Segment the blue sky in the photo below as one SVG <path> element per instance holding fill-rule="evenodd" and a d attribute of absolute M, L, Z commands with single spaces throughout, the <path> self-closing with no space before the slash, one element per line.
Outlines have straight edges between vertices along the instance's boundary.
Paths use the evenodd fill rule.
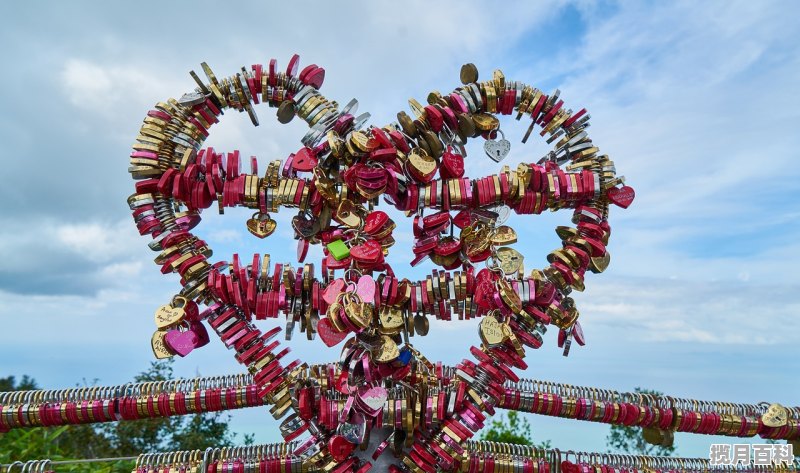
<path fill-rule="evenodd" d="M 5 336 L 0 346 L 0 375 L 33 375 L 44 387 L 66 387 L 84 378 L 111 385 L 126 382 L 149 363 L 153 311 L 178 289 L 177 278 L 161 276 L 143 239 L 136 233 L 124 200 L 134 189 L 126 170 L 129 150 L 145 112 L 155 103 L 194 88 L 188 72 L 206 60 L 220 76 L 275 56 L 283 67 L 294 52 L 328 71 L 322 93 L 343 103 L 355 96 L 377 125 L 390 122 L 411 96 L 423 100 L 429 91 L 456 88 L 460 64 L 474 61 L 484 78 L 500 67 L 507 77 L 550 91 L 558 87 L 567 106 L 577 110 L 585 106 L 592 115 L 591 136 L 638 192 L 632 208 L 612 211 L 611 267 L 604 275 L 587 277 L 586 291 L 576 297 L 589 344 L 563 359 L 550 332 L 544 348 L 529 354 L 527 377 L 623 390 L 641 386 L 682 397 L 740 402 L 774 401 L 797 406 L 798 379 L 791 361 L 797 346 L 800 281 L 800 224 L 797 120 L 800 116 L 800 44 L 795 22 L 800 6 L 791 2 L 504 2 L 496 12 L 483 2 L 415 2 L 273 5 L 242 1 L 234 12 L 215 2 L 136 2 L 135 7 L 86 2 L 4 3 L 0 8 L 7 23 L 0 33 L 4 69 L 0 137 L 4 184 L 0 189 L 0 318 Z M 254 129 L 246 116 L 227 112 L 205 145 L 257 155 L 262 163 L 294 152 L 304 131 L 300 124 L 278 125 L 271 110 L 257 109 L 263 125 Z M 216 259 L 256 252 L 294 255 L 288 212 L 277 215 L 279 230 L 267 242 L 255 241 L 244 229 L 245 211 L 205 216 L 196 232 L 214 246 Z M 603 450 L 608 426 L 531 416 L 537 437 L 564 449 Z M 543 267 L 546 254 L 560 244 L 552 228 L 570 221 L 566 213 L 512 219 L 524 232 L 516 247 L 526 255 L 526 267 Z M 429 336 L 416 342 L 429 358 L 455 364 L 468 352 L 463 340 L 478 341 L 475 323 L 434 323 Z M 179 376 L 231 374 L 241 369 L 218 342 L 175 362 Z M 234 414 L 234 430 L 255 433 L 258 441 L 277 441 L 276 426 L 266 411 L 250 409 Z M 543 142 L 519 143 L 525 126 L 509 120 L 502 125 L 513 146 L 508 162 L 535 161 L 549 149 Z M 401 221 L 391 260 L 401 273 L 419 275 L 431 268 L 409 269 L 410 225 Z M 676 435 L 680 455 L 707 456 L 712 437 Z M 296 342 L 293 353 L 310 361 L 333 360 L 338 354 L 319 343 Z M 495 171 L 495 163 L 483 158 L 478 143 L 467 158 L 467 175 L 481 176 Z"/>

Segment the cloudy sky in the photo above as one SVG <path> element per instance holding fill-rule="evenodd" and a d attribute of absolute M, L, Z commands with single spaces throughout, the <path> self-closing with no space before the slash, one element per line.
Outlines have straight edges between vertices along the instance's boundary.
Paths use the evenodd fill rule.
<path fill-rule="evenodd" d="M 411 96 L 423 101 L 430 90 L 450 91 L 457 86 L 460 65 L 474 61 L 484 78 L 494 69 L 549 92 L 558 87 L 569 108 L 587 107 L 592 116 L 590 135 L 638 192 L 632 208 L 612 211 L 611 267 L 604 275 L 587 277 L 587 291 L 577 296 L 588 344 L 563 358 L 551 332 L 543 348 L 529 355 L 527 377 L 622 390 L 642 386 L 680 397 L 739 402 L 773 401 L 797 406 L 800 387 L 794 361 L 800 333 L 800 223 L 798 153 L 800 146 L 800 45 L 796 22 L 800 6 L 793 2 L 506 2 L 492 10 L 487 2 L 441 2 L 285 3 L 268 7 L 260 2 L 139 2 L 123 8 L 107 2 L 4 2 L 1 57 L 4 68 L 0 130 L 3 184 L 0 188 L 0 376 L 29 374 L 46 387 L 69 387 L 83 379 L 109 384 L 124 383 L 149 364 L 153 311 L 178 289 L 177 278 L 161 276 L 144 239 L 138 236 L 124 201 L 134 188 L 126 169 L 130 147 L 147 110 L 156 102 L 179 95 L 195 87 L 188 73 L 206 60 L 220 77 L 276 57 L 283 68 L 293 52 L 327 70 L 323 93 L 343 103 L 356 96 L 378 126 L 390 122 Z M 278 125 L 271 109 L 257 108 L 263 125 L 254 129 L 246 115 L 227 113 L 205 144 L 258 156 L 262 165 L 298 149 L 302 124 Z M 287 213 L 278 215 L 279 231 L 264 243 L 245 232 L 245 211 L 206 216 L 196 232 L 212 244 L 217 259 L 256 252 L 295 253 Z M 604 450 L 608 426 L 531 416 L 536 436 L 564 449 Z M 474 323 L 434 323 L 429 336 L 416 344 L 431 358 L 454 364 L 468 352 L 463 340 L 478 340 Z M 552 228 L 569 220 L 566 213 L 512 219 L 530 231 L 518 245 L 529 267 L 544 266 L 546 254 L 560 244 Z M 175 363 L 179 376 L 232 374 L 242 369 L 218 341 Z M 277 441 L 276 427 L 267 411 L 252 409 L 235 414 L 234 430 L 255 433 L 258 441 Z M 520 143 L 525 126 L 510 120 L 501 125 L 513 144 L 508 163 L 536 161 L 548 148 L 543 142 Z M 707 457 L 710 442 L 731 440 L 678 434 L 678 454 Z M 392 260 L 400 272 L 409 271 L 410 225 L 401 221 Z M 294 354 L 314 362 L 332 360 L 339 354 L 316 343 L 294 342 Z M 469 176 L 482 176 L 497 169 L 476 144 L 467 160 Z"/>

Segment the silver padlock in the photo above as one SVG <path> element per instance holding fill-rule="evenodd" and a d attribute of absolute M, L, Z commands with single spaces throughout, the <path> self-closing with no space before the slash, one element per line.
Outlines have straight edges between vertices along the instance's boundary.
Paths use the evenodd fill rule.
<path fill-rule="evenodd" d="M 496 131 L 502 136 L 500 140 L 489 139 L 484 144 L 484 150 L 489 157 L 496 162 L 502 161 L 510 152 L 511 144 L 508 140 L 506 140 L 503 132 L 499 129 Z"/>

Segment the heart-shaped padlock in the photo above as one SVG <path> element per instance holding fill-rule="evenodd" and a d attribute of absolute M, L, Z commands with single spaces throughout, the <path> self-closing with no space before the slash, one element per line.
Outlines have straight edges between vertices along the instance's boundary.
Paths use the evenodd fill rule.
<path fill-rule="evenodd" d="M 265 238 L 271 235 L 275 230 L 277 225 L 275 221 L 271 219 L 268 214 L 255 213 L 251 218 L 247 220 L 246 225 L 247 228 L 250 233 L 259 238 Z"/>
<path fill-rule="evenodd" d="M 165 346 L 173 353 L 183 357 L 187 355 L 193 350 L 200 345 L 197 333 L 187 328 L 186 330 L 174 329 L 169 330 L 164 337 L 163 341 Z"/>
<path fill-rule="evenodd" d="M 493 161 L 498 162 L 502 161 L 509 153 L 511 148 L 511 143 L 505 139 L 504 133 L 499 129 L 495 131 L 500 134 L 501 138 L 500 140 L 490 139 L 486 140 L 484 144 L 484 151 Z"/>

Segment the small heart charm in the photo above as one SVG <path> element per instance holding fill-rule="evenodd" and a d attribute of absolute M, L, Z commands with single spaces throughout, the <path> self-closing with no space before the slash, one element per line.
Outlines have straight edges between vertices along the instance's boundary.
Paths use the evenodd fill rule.
<path fill-rule="evenodd" d="M 190 331 L 182 332 L 178 330 L 170 330 L 164 337 L 164 345 L 171 351 L 179 356 L 184 357 L 190 353 L 195 348 L 198 343 L 197 336 L 194 332 Z"/>
<path fill-rule="evenodd" d="M 274 232 L 276 228 L 276 222 L 270 218 L 268 214 L 263 214 L 257 213 L 247 220 L 246 225 L 249 232 L 259 238 L 266 238 Z"/>
<path fill-rule="evenodd" d="M 364 166 L 360 166 L 362 167 L 357 168 L 356 176 L 359 180 L 370 181 L 383 181 L 386 177 L 386 173 L 385 169 L 381 168 L 371 168 Z"/>
<path fill-rule="evenodd" d="M 491 239 L 494 244 L 500 246 L 509 245 L 517 242 L 517 235 L 516 231 L 512 228 L 508 226 L 501 226 L 496 228 L 495 232 Z"/>
<path fill-rule="evenodd" d="M 424 229 L 429 231 L 434 228 L 439 227 L 450 222 L 451 218 L 449 211 L 443 211 L 424 217 L 422 220 L 422 226 Z"/>
<path fill-rule="evenodd" d="M 357 261 L 363 263 L 376 263 L 382 258 L 382 247 L 376 240 L 368 240 L 361 244 L 350 248 L 350 256 Z"/>
<path fill-rule="evenodd" d="M 510 152 L 511 144 L 508 140 L 506 140 L 502 131 L 498 130 L 501 135 L 501 140 L 487 140 L 484 144 L 484 150 L 489 157 L 496 162 L 502 161 Z"/>
<path fill-rule="evenodd" d="M 370 412 L 377 414 L 384 405 L 388 397 L 388 391 L 383 387 L 379 386 L 369 387 L 371 386 L 362 385 L 358 390 L 359 401 L 366 405 Z"/>
<path fill-rule="evenodd" d="M 559 331 L 557 339 L 557 345 L 559 348 L 563 348 L 568 335 L 566 330 L 562 329 L 559 329 Z"/>
<path fill-rule="evenodd" d="M 384 225 L 388 223 L 390 218 L 385 212 L 381 211 L 373 211 L 365 217 L 364 231 L 369 234 L 375 233 L 382 229 Z"/>
<path fill-rule="evenodd" d="M 585 345 L 585 338 L 583 330 L 581 325 L 579 321 L 576 321 L 573 326 L 572 331 L 573 336 L 578 345 L 583 346 Z"/>
<path fill-rule="evenodd" d="M 318 165 L 318 160 L 311 149 L 307 147 L 302 147 L 294 156 L 291 166 L 295 171 L 306 172 L 312 171 Z"/>
<path fill-rule="evenodd" d="M 383 306 L 380 311 L 379 317 L 380 319 L 381 327 L 384 333 L 397 333 L 394 331 L 398 331 L 404 326 L 405 322 L 402 311 L 388 306 Z"/>
<path fill-rule="evenodd" d="M 373 304 L 375 303 L 376 285 L 375 280 L 371 276 L 367 275 L 363 275 L 358 280 L 356 292 L 363 302 Z"/>
<path fill-rule="evenodd" d="M 346 285 L 345 281 L 342 279 L 335 279 L 323 290 L 322 295 L 323 299 L 328 305 L 332 305 L 337 299 L 340 293 L 343 292 Z"/>
<path fill-rule="evenodd" d="M 309 218 L 304 214 L 293 217 L 292 222 L 292 227 L 298 234 L 304 238 L 312 238 L 319 230 L 319 220 Z"/>
<path fill-rule="evenodd" d="M 340 269 L 349 268 L 353 259 L 349 255 L 343 259 L 337 260 L 331 252 L 325 258 L 323 262 L 324 267 L 328 269 Z"/>
<path fill-rule="evenodd" d="M 524 256 L 513 248 L 507 247 L 501 247 L 496 252 L 496 258 L 501 269 L 507 274 L 512 274 L 519 270 L 523 263 Z"/>
<path fill-rule="evenodd" d="M 606 194 L 610 202 L 614 203 L 622 208 L 628 208 L 635 198 L 635 192 L 633 188 L 629 186 L 625 186 L 621 187 L 613 187 L 609 189 Z"/>
<path fill-rule="evenodd" d="M 164 342 L 165 332 L 157 330 L 151 337 L 151 345 L 152 351 L 156 359 L 162 359 L 171 358 L 174 354 L 165 346 Z"/>
<path fill-rule="evenodd" d="M 342 428 L 337 429 L 337 433 L 342 435 L 355 444 L 358 445 L 362 443 L 365 437 L 367 426 L 366 418 L 359 411 L 353 411 L 348 420 Z"/>
<path fill-rule="evenodd" d="M 395 360 L 400 354 L 398 346 L 390 337 L 383 335 L 381 338 L 382 343 L 378 348 L 373 350 L 373 361 L 380 363 L 386 363 Z"/>
<path fill-rule="evenodd" d="M 494 317 L 487 314 L 481 321 L 479 327 L 481 340 L 482 339 L 489 347 L 501 345 L 506 339 L 503 329 L 503 324 Z"/>
<path fill-rule="evenodd" d="M 363 224 L 362 220 L 356 212 L 356 205 L 349 200 L 346 199 L 341 201 L 337 209 L 334 217 L 338 222 L 351 228 L 358 228 Z"/>
<path fill-rule="evenodd" d="M 494 283 L 488 279 L 476 280 L 474 296 L 474 301 L 476 305 L 484 309 L 491 309 L 493 305 L 492 300 L 493 295 L 496 289 Z"/>
<path fill-rule="evenodd" d="M 197 340 L 196 344 L 194 348 L 199 348 L 208 344 L 210 341 L 209 335 L 207 330 L 203 323 L 199 321 L 191 322 L 190 327 L 190 331 L 196 335 Z"/>
<path fill-rule="evenodd" d="M 779 404 L 771 404 L 761 418 L 763 424 L 768 427 L 773 428 L 783 427 L 788 421 L 788 413 L 786 408 Z"/>
<path fill-rule="evenodd" d="M 185 312 L 183 308 L 179 307 L 173 307 L 170 303 L 159 307 L 155 313 L 155 323 L 158 329 L 162 329 L 174 326 L 184 320 Z"/>
<path fill-rule="evenodd" d="M 462 245 L 460 240 L 449 237 L 445 237 L 447 238 L 440 239 L 437 245 L 434 249 L 434 253 L 441 256 L 446 256 L 451 255 L 461 250 Z"/>
<path fill-rule="evenodd" d="M 601 273 L 606 270 L 609 265 L 610 261 L 610 253 L 606 251 L 602 256 L 598 257 L 591 257 L 590 260 L 589 268 L 592 272 L 597 273 Z"/>
<path fill-rule="evenodd" d="M 336 330 L 328 318 L 323 318 L 318 322 L 317 331 L 320 338 L 327 347 L 332 347 L 338 344 L 348 336 L 348 332 L 341 332 Z"/>
<path fill-rule="evenodd" d="M 507 221 L 511 214 L 511 208 L 506 205 L 501 205 L 491 209 L 497 216 L 495 220 L 495 225 L 502 225 Z"/>
<path fill-rule="evenodd" d="M 440 173 L 445 175 L 446 178 L 461 178 L 464 174 L 465 169 L 463 156 L 451 152 L 449 148 L 442 156 L 441 161 L 442 166 L 440 172 Z"/>
<path fill-rule="evenodd" d="M 341 435 L 332 435 L 328 442 L 328 450 L 335 461 L 342 462 L 346 460 L 356 447 L 356 445 Z"/>
<path fill-rule="evenodd" d="M 453 222 L 458 228 L 462 229 L 470 225 L 474 220 L 470 214 L 470 210 L 462 210 L 453 218 Z"/>
<path fill-rule="evenodd" d="M 426 183 L 430 182 L 433 178 L 438 168 L 437 161 L 420 148 L 414 148 L 408 157 L 408 163 L 407 168 L 411 174 L 419 180 Z"/>

